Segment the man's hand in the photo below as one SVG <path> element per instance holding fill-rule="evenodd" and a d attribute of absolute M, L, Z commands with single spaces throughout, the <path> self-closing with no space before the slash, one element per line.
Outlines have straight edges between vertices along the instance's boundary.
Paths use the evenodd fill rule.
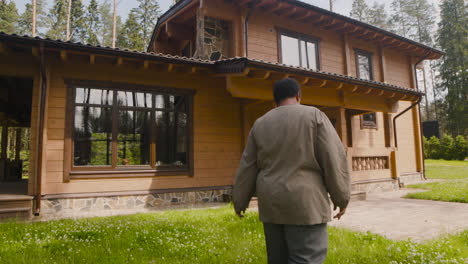
<path fill-rule="evenodd" d="M 245 209 L 244 211 L 241 211 L 237 212 L 236 210 L 236 213 L 239 218 L 243 218 L 245 213 Z"/>
<path fill-rule="evenodd" d="M 341 217 L 345 214 L 346 210 L 346 208 L 340 208 L 339 213 L 332 218 L 337 218 L 339 221 Z M 337 210 L 338 207 L 335 204 L 334 209 L 334 211 Z"/>

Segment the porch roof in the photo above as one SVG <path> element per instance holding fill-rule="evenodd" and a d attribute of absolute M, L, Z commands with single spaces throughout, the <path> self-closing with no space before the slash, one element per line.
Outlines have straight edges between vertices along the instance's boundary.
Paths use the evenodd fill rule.
<path fill-rule="evenodd" d="M 302 84 L 306 84 L 313 79 L 332 81 L 347 84 L 356 88 L 360 87 L 364 87 L 390 93 L 398 93 L 408 95 L 406 98 L 411 99 L 417 99 L 425 94 L 415 89 L 406 88 L 386 83 L 379 82 L 371 80 L 367 80 L 355 77 L 339 74 L 288 65 L 247 58 L 245 57 L 237 57 L 216 62 L 217 70 L 218 73 L 227 74 L 236 74 L 243 73 L 248 76 L 251 69 L 259 69 L 267 71 L 272 71 L 292 77 L 296 77 L 301 76 L 302 80 Z"/>

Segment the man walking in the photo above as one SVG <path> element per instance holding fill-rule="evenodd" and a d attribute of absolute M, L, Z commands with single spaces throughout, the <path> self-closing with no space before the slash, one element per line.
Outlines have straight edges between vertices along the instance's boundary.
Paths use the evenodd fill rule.
<path fill-rule="evenodd" d="M 263 223 L 269 264 L 323 263 L 326 257 L 328 245 L 327 222 L 332 221 L 328 193 L 336 209 L 340 209 L 335 218 L 340 219 L 344 214 L 350 198 L 350 180 L 344 148 L 332 124 L 324 113 L 313 107 L 300 105 L 301 92 L 299 84 L 293 79 L 288 78 L 275 82 L 274 87 L 274 96 L 277 107 L 258 119 L 252 127 L 238 170 L 233 191 L 233 200 L 236 213 L 242 217 L 253 195 L 257 194 L 260 219 Z"/>

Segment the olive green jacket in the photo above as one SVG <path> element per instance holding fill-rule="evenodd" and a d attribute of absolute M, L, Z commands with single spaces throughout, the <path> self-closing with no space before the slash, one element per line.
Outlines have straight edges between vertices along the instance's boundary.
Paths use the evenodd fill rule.
<path fill-rule="evenodd" d="M 256 193 L 258 197 L 258 205 L 260 218 L 262 222 L 277 224 L 304 225 L 312 225 L 331 221 L 331 210 L 328 193 L 333 204 L 341 208 L 347 207 L 350 197 L 350 179 L 346 156 L 342 143 L 328 117 L 322 112 L 314 107 L 299 105 L 285 105 L 273 109 L 257 120 L 251 129 L 247 144 L 243 153 L 233 189 L 233 200 L 235 209 L 238 213 L 246 209 L 252 196 Z"/>

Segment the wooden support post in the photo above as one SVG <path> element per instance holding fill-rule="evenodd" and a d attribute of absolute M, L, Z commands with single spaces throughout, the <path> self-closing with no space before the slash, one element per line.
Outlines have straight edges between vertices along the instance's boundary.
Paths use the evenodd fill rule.
<path fill-rule="evenodd" d="M 417 107 L 412 108 L 412 117 L 414 129 L 414 134 L 416 162 L 416 167 L 418 172 L 422 173 L 424 164 L 423 162 L 424 156 L 422 152 L 422 145 L 421 128 L 421 124 L 419 114 L 419 106 L 415 106 Z"/>
<path fill-rule="evenodd" d="M 388 113 L 383 113 L 384 117 L 384 130 L 385 142 L 385 146 L 388 148 L 395 147 L 394 137 L 393 135 L 393 131 L 392 114 Z"/>
<path fill-rule="evenodd" d="M 5 121 L 2 128 L 1 143 L 1 150 L 0 159 L 2 160 L 6 160 L 7 158 L 8 140 L 8 123 L 6 122 Z"/>
<path fill-rule="evenodd" d="M 344 74 L 348 76 L 351 76 L 351 57 L 348 40 L 348 36 L 345 32 L 345 34 L 343 34 L 343 46 L 344 50 L 343 54 L 344 58 Z"/>
<path fill-rule="evenodd" d="M 396 180 L 397 179 L 399 178 L 399 173 L 397 163 L 397 153 L 396 151 L 392 151 L 390 155 L 390 162 L 391 174 L 392 178 Z"/>
<path fill-rule="evenodd" d="M 380 66 L 381 78 L 381 82 L 384 83 L 386 82 L 386 60 L 383 47 L 380 44 L 379 49 Z"/>
<path fill-rule="evenodd" d="M 337 122 L 336 128 L 339 136 L 345 148 L 348 146 L 347 126 L 346 117 L 346 110 L 343 106 L 338 109 Z"/>
<path fill-rule="evenodd" d="M 16 137 L 15 156 L 15 160 L 18 161 L 22 158 L 20 156 L 21 148 L 21 142 L 22 130 L 21 128 L 17 128 L 16 131 Z"/>

